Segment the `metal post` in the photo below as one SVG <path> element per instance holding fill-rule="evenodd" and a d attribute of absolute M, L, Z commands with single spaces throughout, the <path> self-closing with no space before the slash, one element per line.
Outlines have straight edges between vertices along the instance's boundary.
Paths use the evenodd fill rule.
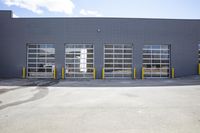
<path fill-rule="evenodd" d="M 23 79 L 26 78 L 26 69 L 27 68 L 23 67 L 22 72 L 22 77 Z"/>
<path fill-rule="evenodd" d="M 66 78 L 65 77 L 65 71 L 63 66 L 62 68 L 62 79 Z"/>
<path fill-rule="evenodd" d="M 142 79 L 144 79 L 144 67 L 142 67 Z"/>
<path fill-rule="evenodd" d="M 172 72 L 172 76 L 170 77 L 175 78 L 175 71 L 173 67 L 171 71 L 172 71 L 171 74 Z"/>
<path fill-rule="evenodd" d="M 56 66 L 54 69 L 53 78 L 56 79 Z"/>
<path fill-rule="evenodd" d="M 198 73 L 200 76 L 200 62 L 198 65 Z"/>
<path fill-rule="evenodd" d="M 105 77 L 104 73 L 105 74 L 104 66 L 102 69 L 102 79 L 106 78 Z"/>
<path fill-rule="evenodd" d="M 93 68 L 93 78 L 95 81 L 96 77 L 96 68 Z"/>
<path fill-rule="evenodd" d="M 134 79 L 136 79 L 136 68 L 134 66 Z"/>

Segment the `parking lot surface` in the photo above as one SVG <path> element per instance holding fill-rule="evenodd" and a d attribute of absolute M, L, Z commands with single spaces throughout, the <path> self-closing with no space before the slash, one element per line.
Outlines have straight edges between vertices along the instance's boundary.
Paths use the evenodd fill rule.
<path fill-rule="evenodd" d="M 200 76 L 194 76 L 192 77 L 160 80 L 162 79 L 140 80 L 89 80 L 85 81 L 81 80 L 77 81 L 59 80 L 15 79 L 0 79 L 0 133 L 200 133 Z"/>

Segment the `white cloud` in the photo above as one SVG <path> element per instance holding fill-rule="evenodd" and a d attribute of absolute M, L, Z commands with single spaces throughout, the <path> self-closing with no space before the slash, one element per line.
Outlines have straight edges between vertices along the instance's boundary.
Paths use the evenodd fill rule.
<path fill-rule="evenodd" d="M 19 16 L 14 13 L 12 15 L 13 18 L 18 18 Z"/>
<path fill-rule="evenodd" d="M 103 15 L 101 14 L 97 11 L 93 11 L 89 10 L 81 9 L 80 14 L 84 16 L 90 16 L 101 17 Z"/>
<path fill-rule="evenodd" d="M 44 9 L 46 9 L 51 12 L 57 12 L 64 13 L 69 15 L 73 13 L 73 10 L 75 6 L 74 5 L 72 1 L 73 0 L 3 0 L 6 5 L 11 6 L 17 6 L 21 8 L 24 8 L 38 14 L 42 14 L 44 11 Z"/>

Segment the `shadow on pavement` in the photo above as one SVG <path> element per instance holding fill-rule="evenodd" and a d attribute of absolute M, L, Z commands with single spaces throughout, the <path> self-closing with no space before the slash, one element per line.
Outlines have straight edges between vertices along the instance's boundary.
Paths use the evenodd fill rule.
<path fill-rule="evenodd" d="M 38 100 L 43 98 L 48 95 L 49 91 L 48 87 L 50 86 L 55 87 L 144 87 L 149 86 L 147 87 L 160 86 L 179 86 L 200 85 L 200 76 L 191 76 L 193 77 L 189 77 L 170 79 L 155 79 L 135 80 L 57 80 L 41 79 L 43 80 L 35 79 L 1 79 L 0 82 L 0 95 L 1 95 L 8 92 L 13 91 L 20 89 L 25 89 L 28 87 L 32 86 L 36 86 L 36 89 L 37 93 L 33 94 L 33 96 L 28 99 L 24 100 L 20 100 L 15 102 L 10 103 L 0 106 L 0 110 L 13 106 L 16 106 L 21 104 L 30 102 Z M 9 86 L 17 86 L 13 88 L 9 88 Z M 3 101 L 0 100 L 0 104 L 3 104 Z M 1 88 L 1 87 L 5 87 L 6 88 Z"/>
<path fill-rule="evenodd" d="M 2 110 L 9 107 L 14 106 L 15 106 L 26 103 L 38 100 L 43 98 L 48 95 L 49 91 L 47 87 L 48 86 L 50 86 L 57 83 L 56 81 L 50 81 L 42 83 L 40 82 L 32 82 L 31 84 L 27 84 L 23 86 L 10 89 L 0 89 L 0 95 L 7 92 L 13 91 L 19 89 L 24 89 L 28 86 L 37 86 L 37 88 L 35 90 L 38 92 L 34 94 L 33 95 L 33 96 L 28 99 L 24 100 L 21 100 L 14 102 L 2 105 L 3 106 L 0 106 L 0 110 Z M 0 101 L 0 104 L 2 104 L 4 102 Z"/>

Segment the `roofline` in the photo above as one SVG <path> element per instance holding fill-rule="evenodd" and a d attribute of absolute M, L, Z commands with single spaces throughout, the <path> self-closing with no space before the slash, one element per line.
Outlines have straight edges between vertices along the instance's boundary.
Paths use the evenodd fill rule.
<path fill-rule="evenodd" d="M 131 19 L 146 20 L 177 20 L 192 21 L 200 21 L 200 17 L 199 19 L 194 19 L 178 18 L 152 18 L 146 17 L 148 18 L 144 18 L 140 17 L 142 18 L 136 17 L 138 18 L 126 17 L 20 17 L 14 18 L 12 17 L 13 15 L 13 11 L 11 10 L 0 10 L 0 12 L 9 12 L 11 15 L 11 18 L 14 19 Z"/>
<path fill-rule="evenodd" d="M 12 16 L 12 19 L 125 19 L 123 20 L 127 19 L 131 19 L 142 20 L 170 20 L 177 21 L 181 20 L 186 21 L 200 21 L 200 19 L 188 19 L 176 18 L 178 19 L 174 18 L 139 18 L 123 17 L 23 17 L 13 18 Z"/>

